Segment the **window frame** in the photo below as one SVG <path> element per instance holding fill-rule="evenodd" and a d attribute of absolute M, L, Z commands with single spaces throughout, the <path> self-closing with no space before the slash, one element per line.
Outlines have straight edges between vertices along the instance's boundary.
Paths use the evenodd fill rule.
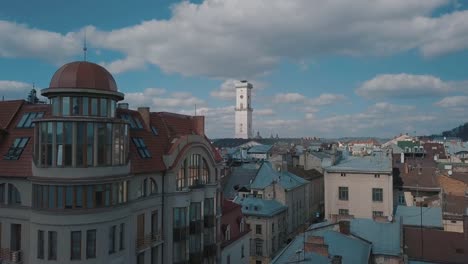
<path fill-rule="evenodd" d="M 339 186 L 338 195 L 338 199 L 341 201 L 349 201 L 349 187 L 345 186 Z"/>
<path fill-rule="evenodd" d="M 383 202 L 383 188 L 372 188 L 372 201 L 375 202 Z"/>
<path fill-rule="evenodd" d="M 30 137 L 19 137 L 15 138 L 8 150 L 3 159 L 6 160 L 19 160 L 30 139 Z"/>
<path fill-rule="evenodd" d="M 151 154 L 148 149 L 148 148 L 143 139 L 144 138 L 138 137 L 133 137 L 131 138 L 136 147 L 140 157 L 143 159 L 147 159 L 152 158 Z"/>

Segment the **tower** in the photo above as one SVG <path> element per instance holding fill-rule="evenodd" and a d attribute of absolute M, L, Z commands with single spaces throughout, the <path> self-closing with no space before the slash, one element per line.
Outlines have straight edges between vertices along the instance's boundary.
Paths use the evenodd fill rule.
<path fill-rule="evenodd" d="M 251 91 L 253 87 L 252 84 L 245 80 L 235 84 L 236 92 L 236 97 L 235 120 L 235 138 L 242 138 L 247 139 L 253 137 L 252 122 L 252 115 L 253 109 L 251 106 Z"/>

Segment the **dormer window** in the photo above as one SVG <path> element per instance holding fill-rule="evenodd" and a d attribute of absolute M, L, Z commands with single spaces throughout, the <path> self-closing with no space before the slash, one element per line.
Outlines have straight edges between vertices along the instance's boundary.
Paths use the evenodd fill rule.
<path fill-rule="evenodd" d="M 5 160 L 18 160 L 20 157 L 23 151 L 29 140 L 29 137 L 23 137 L 19 138 L 16 138 L 13 143 L 10 147 L 7 153 L 4 157 Z"/>
<path fill-rule="evenodd" d="M 18 123 L 17 128 L 30 128 L 34 127 L 34 123 L 32 123 L 32 121 L 33 119 L 42 118 L 44 114 L 44 112 L 31 112 L 29 113 L 25 113 L 22 117 L 20 121 Z"/>

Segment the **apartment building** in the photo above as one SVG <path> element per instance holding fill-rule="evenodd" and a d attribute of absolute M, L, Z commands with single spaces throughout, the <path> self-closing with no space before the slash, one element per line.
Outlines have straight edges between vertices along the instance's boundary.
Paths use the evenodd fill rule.
<path fill-rule="evenodd" d="M 126 96 L 118 90 L 115 80 L 107 70 L 94 63 L 80 61 L 66 64 L 56 71 L 51 80 L 49 87 L 41 91 L 51 104 L 38 104 L 21 100 L 0 102 L 0 249 L 0 263 L 120 263 L 124 264 L 177 263 L 219 263 L 220 253 L 219 241 L 221 206 L 218 179 L 220 157 L 204 135 L 204 118 L 200 116 L 188 116 L 162 112 L 152 112 L 146 107 L 130 110 L 126 104 L 116 104 Z"/>
<path fill-rule="evenodd" d="M 393 187 L 392 164 L 392 156 L 390 151 L 374 151 L 365 156 L 352 156 L 344 153 L 343 158 L 335 165 L 326 168 L 324 177 L 325 195 L 325 218 L 332 221 L 336 220 L 343 217 L 352 216 L 356 218 L 370 218 L 383 216 L 387 217 L 392 216 L 393 208 Z"/>

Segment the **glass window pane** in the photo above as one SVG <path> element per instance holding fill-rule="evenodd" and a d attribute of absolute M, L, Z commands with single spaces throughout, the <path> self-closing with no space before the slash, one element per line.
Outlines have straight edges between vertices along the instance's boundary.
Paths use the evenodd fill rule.
<path fill-rule="evenodd" d="M 80 109 L 81 107 L 81 102 L 80 97 L 72 97 L 72 115 L 80 115 L 81 113 Z"/>
<path fill-rule="evenodd" d="M 67 186 L 66 189 L 66 195 L 65 208 L 69 209 L 73 208 L 73 186 Z"/>
<path fill-rule="evenodd" d="M 93 187 L 92 185 L 88 185 L 87 188 L 87 199 L 86 197 L 87 203 L 87 208 L 94 208 L 94 194 L 93 196 L 94 192 Z"/>
<path fill-rule="evenodd" d="M 91 98 L 91 115 L 93 116 L 97 116 L 98 114 L 98 99 L 96 98 Z"/>
<path fill-rule="evenodd" d="M 107 99 L 103 98 L 101 98 L 100 101 L 100 116 L 105 117 L 108 115 L 107 103 Z"/>
<path fill-rule="evenodd" d="M 64 122 L 64 138 L 65 142 L 64 155 L 64 165 L 67 166 L 71 166 L 72 164 L 72 152 L 73 132 L 73 126 L 72 122 Z"/>
<path fill-rule="evenodd" d="M 57 208 L 61 209 L 62 207 L 63 209 L 63 186 L 57 186 Z"/>
<path fill-rule="evenodd" d="M 76 165 L 80 167 L 84 165 L 84 151 L 85 147 L 84 144 L 85 132 L 86 134 L 85 127 L 86 123 L 82 122 L 78 122 L 80 123 L 77 123 L 77 127 L 76 154 Z"/>
<path fill-rule="evenodd" d="M 83 186 L 76 186 L 75 190 L 76 192 L 76 205 L 75 203 L 76 208 L 82 208 L 83 206 Z"/>
<path fill-rule="evenodd" d="M 49 208 L 55 208 L 56 198 L 55 200 L 56 190 L 56 186 L 49 186 Z"/>
<path fill-rule="evenodd" d="M 52 111 L 52 115 L 57 116 L 59 115 L 60 111 L 60 104 L 59 97 L 55 97 L 51 99 L 52 109 L 53 109 Z"/>
<path fill-rule="evenodd" d="M 63 97 L 62 100 L 62 115 L 65 116 L 69 116 L 70 114 L 70 98 L 68 97 Z"/>
<path fill-rule="evenodd" d="M 94 123 L 88 123 L 87 126 L 87 166 L 93 166 L 94 162 L 94 151 L 93 153 L 94 145 Z"/>
<path fill-rule="evenodd" d="M 85 115 L 85 116 L 89 114 L 88 108 L 89 110 L 89 104 L 88 97 L 82 97 L 82 114 Z"/>

